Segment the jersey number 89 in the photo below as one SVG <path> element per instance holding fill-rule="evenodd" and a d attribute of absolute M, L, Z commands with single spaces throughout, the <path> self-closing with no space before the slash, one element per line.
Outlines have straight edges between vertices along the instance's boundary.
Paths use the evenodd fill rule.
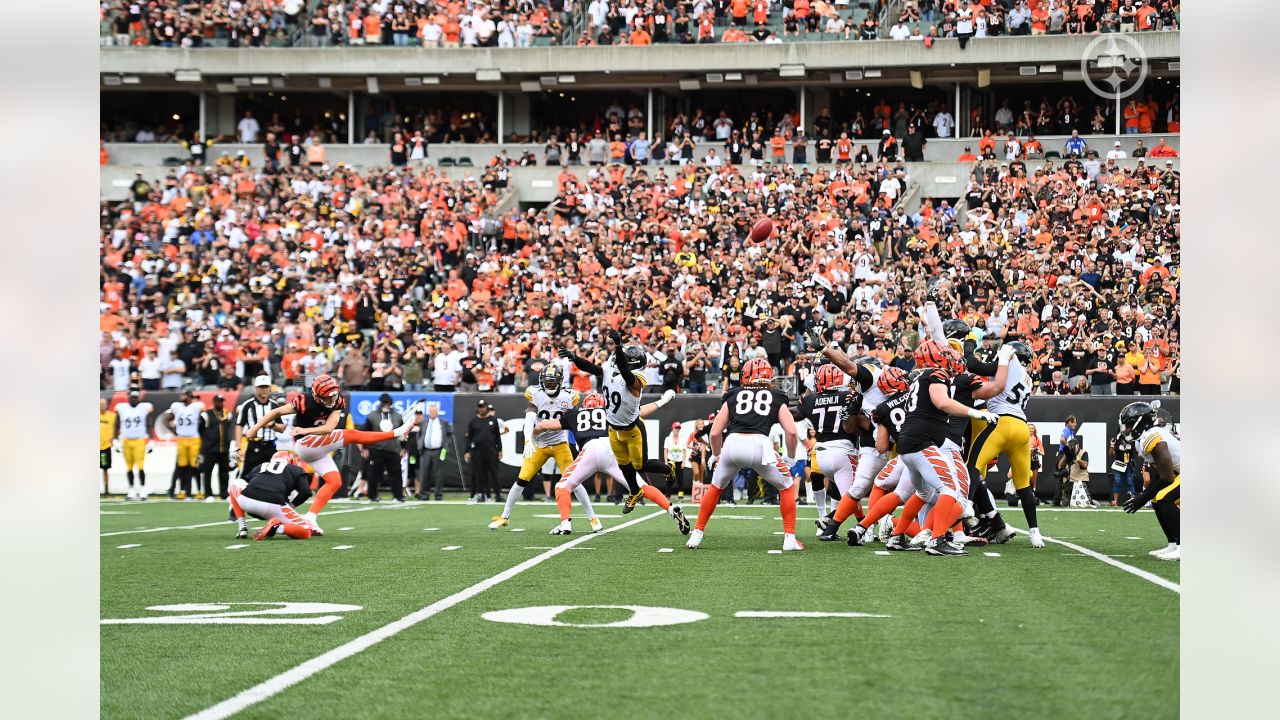
<path fill-rule="evenodd" d="M 576 432 L 581 433 L 585 433 L 590 431 L 603 429 L 605 422 L 605 411 L 601 408 L 596 408 L 584 411 L 579 411 L 577 415 L 577 427 Z"/>

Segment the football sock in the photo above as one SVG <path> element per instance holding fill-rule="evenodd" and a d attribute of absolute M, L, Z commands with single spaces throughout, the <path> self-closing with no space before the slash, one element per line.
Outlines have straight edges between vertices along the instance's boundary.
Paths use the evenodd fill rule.
<path fill-rule="evenodd" d="M 139 488 L 145 491 L 146 483 L 146 477 L 145 470 L 138 468 L 138 484 Z"/>
<path fill-rule="evenodd" d="M 817 508 L 819 517 L 822 517 L 826 515 L 828 510 L 827 505 L 827 498 L 825 488 L 818 490 L 811 490 L 811 496 Z"/>
<path fill-rule="evenodd" d="M 851 515 L 857 514 L 856 510 L 860 502 L 847 494 L 843 494 L 840 498 L 835 511 L 833 517 L 837 525 L 841 524 Z"/>
<path fill-rule="evenodd" d="M 904 533 L 909 537 L 913 537 L 921 532 L 922 528 L 914 519 L 904 530 Z"/>
<path fill-rule="evenodd" d="M 796 498 L 798 491 L 796 484 L 792 484 L 790 487 L 779 491 L 779 502 L 782 519 L 784 533 L 788 535 L 794 535 L 796 528 Z"/>
<path fill-rule="evenodd" d="M 369 445 L 393 439 L 395 435 L 393 431 L 378 432 L 349 429 L 342 430 L 342 437 L 344 445 L 349 444 Z"/>
<path fill-rule="evenodd" d="M 867 506 L 868 511 L 875 506 L 880 499 L 888 492 L 877 485 L 873 485 L 868 497 Z M 858 519 L 862 520 L 865 516 Z"/>
<path fill-rule="evenodd" d="M 563 487 L 557 486 L 555 490 L 555 496 L 560 518 L 563 522 L 570 519 L 571 504 L 570 491 Z"/>
<path fill-rule="evenodd" d="M 959 515 L 961 511 L 959 504 L 950 495 L 942 495 L 938 500 L 932 513 L 930 526 L 934 539 L 943 537 Z"/>
<path fill-rule="evenodd" d="M 908 499 L 904 506 L 902 515 L 897 520 L 893 529 L 893 534 L 903 534 L 907 532 L 908 525 L 913 523 L 920 510 L 924 507 L 925 503 L 918 495 L 913 493 Z"/>
<path fill-rule="evenodd" d="M 331 471 L 323 476 L 324 483 L 317 491 L 313 500 L 309 508 L 309 512 L 318 514 L 324 507 L 342 485 L 341 477 L 338 471 Z"/>
<path fill-rule="evenodd" d="M 966 470 L 969 470 L 970 484 L 969 500 L 973 503 L 975 512 L 980 517 L 986 517 L 995 512 L 994 499 L 981 478 L 972 473 L 971 469 L 966 466 Z"/>
<path fill-rule="evenodd" d="M 1033 491 L 1029 486 L 1017 490 L 1017 494 L 1029 529 L 1038 527 L 1036 507 L 1036 499 Z"/>
<path fill-rule="evenodd" d="M 646 483 L 640 489 L 644 496 L 662 509 L 668 511 L 671 505 L 663 493 L 653 486 Z"/>
<path fill-rule="evenodd" d="M 705 489 L 703 498 L 700 504 L 695 529 L 703 531 L 706 525 L 719 502 L 723 490 L 713 484 Z"/>
<path fill-rule="evenodd" d="M 868 529 L 883 517 L 891 515 L 896 508 L 902 503 L 901 499 L 896 492 L 891 493 L 886 493 L 880 500 L 870 507 L 859 525 Z"/>
<path fill-rule="evenodd" d="M 509 517 L 518 498 L 527 484 L 516 481 L 512 485 L 505 501 L 505 507 L 501 514 L 504 519 Z"/>
<path fill-rule="evenodd" d="M 1180 545 L 1180 509 L 1173 501 L 1166 498 L 1153 504 L 1153 507 L 1162 530 L 1169 542 Z"/>
<path fill-rule="evenodd" d="M 295 539 L 309 539 L 312 535 L 311 529 L 306 525 L 291 523 L 282 524 L 282 529 L 286 536 Z"/>
<path fill-rule="evenodd" d="M 637 488 L 637 481 L 636 477 L 637 473 L 637 469 L 629 464 L 623 464 L 619 466 L 622 474 L 628 488 Z"/>
<path fill-rule="evenodd" d="M 245 522 L 244 513 L 238 503 L 238 493 L 234 493 L 229 496 L 229 500 L 233 512 L 236 517 L 242 524 Z"/>
<path fill-rule="evenodd" d="M 133 470 L 127 470 L 126 473 L 128 485 L 131 489 L 134 485 L 134 474 Z"/>
<path fill-rule="evenodd" d="M 583 507 L 588 518 L 597 518 L 589 495 L 583 485 L 579 485 L 573 489 L 573 495 Z"/>

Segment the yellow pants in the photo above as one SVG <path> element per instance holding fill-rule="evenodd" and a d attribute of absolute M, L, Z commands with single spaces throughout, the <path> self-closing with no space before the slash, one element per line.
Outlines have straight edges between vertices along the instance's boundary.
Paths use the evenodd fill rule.
<path fill-rule="evenodd" d="M 992 462 L 1001 454 L 1007 455 L 1010 463 L 1010 474 L 1015 488 L 1020 490 L 1029 487 L 1032 478 L 1029 428 L 1025 420 L 1013 416 L 1001 415 L 996 425 L 992 426 L 980 420 L 972 420 L 972 441 L 966 462 L 984 478 Z"/>
<path fill-rule="evenodd" d="M 564 473 L 573 460 L 568 442 L 563 442 L 552 446 L 541 448 L 535 447 L 530 456 L 523 461 L 518 477 L 521 481 L 528 482 L 535 476 L 548 459 L 554 458 L 560 472 Z"/>
<path fill-rule="evenodd" d="M 197 437 L 178 437 L 176 440 L 177 454 L 177 463 L 178 467 L 196 467 L 197 463 L 197 459 L 200 453 L 201 440 Z"/>
<path fill-rule="evenodd" d="M 147 438 L 130 439 L 126 438 L 121 441 L 124 463 L 127 470 L 133 470 L 135 467 L 143 470 L 147 443 Z"/>
<path fill-rule="evenodd" d="M 611 426 L 607 431 L 611 449 L 620 465 L 630 465 L 637 470 L 641 469 L 645 462 L 642 430 L 638 425 L 625 429 L 618 429 Z"/>
<path fill-rule="evenodd" d="M 1169 498 L 1173 500 L 1174 504 L 1180 506 L 1180 475 L 1176 475 L 1172 483 L 1158 491 L 1153 499 L 1153 503 Z"/>

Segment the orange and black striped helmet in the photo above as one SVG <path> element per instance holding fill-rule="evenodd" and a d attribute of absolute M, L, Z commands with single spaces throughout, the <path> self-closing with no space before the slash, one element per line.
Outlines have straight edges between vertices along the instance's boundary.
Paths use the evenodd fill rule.
<path fill-rule="evenodd" d="M 935 341 L 929 340 L 919 344 L 915 350 L 914 355 L 915 362 L 918 367 L 929 368 L 948 369 L 949 365 L 948 355 L 955 352 L 952 349 Z"/>
<path fill-rule="evenodd" d="M 828 363 L 820 366 L 817 370 L 815 376 L 815 387 L 818 392 L 824 392 L 841 386 L 845 384 L 845 377 L 843 372 L 833 364 Z"/>
<path fill-rule="evenodd" d="M 582 399 L 581 406 L 584 409 L 606 408 L 606 401 L 603 395 L 597 392 L 590 392 Z"/>
<path fill-rule="evenodd" d="M 310 388 L 313 396 L 325 404 L 331 404 L 331 401 L 340 395 L 340 387 L 336 380 L 327 374 L 315 377 Z"/>
<path fill-rule="evenodd" d="M 908 390 L 908 384 L 906 374 L 901 368 L 891 366 L 882 371 L 877 381 L 877 388 L 886 396 L 890 396 Z"/>
<path fill-rule="evenodd" d="M 741 382 L 743 386 L 766 386 L 772 383 L 774 372 L 767 360 L 760 358 L 752 358 L 743 365 L 741 372 Z"/>

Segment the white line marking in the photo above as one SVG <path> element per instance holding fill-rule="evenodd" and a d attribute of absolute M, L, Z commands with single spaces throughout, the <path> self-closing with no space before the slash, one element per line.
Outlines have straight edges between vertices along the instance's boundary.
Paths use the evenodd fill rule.
<path fill-rule="evenodd" d="M 290 687 L 376 644 L 432 617 L 532 568 L 569 549 L 592 539 L 667 514 L 656 512 L 593 534 L 588 534 L 557 546 L 476 584 L 350 641 L 202 711 L 189 716 L 186 720 L 219 720 L 229 717 Z"/>
<path fill-rule="evenodd" d="M 874 551 L 874 554 L 879 555 L 886 556 L 891 555 L 891 551 Z"/>
<path fill-rule="evenodd" d="M 1045 541 L 1062 545 L 1071 549 L 1129 573 L 1180 595 L 1180 585 L 1164 578 L 1149 572 L 1118 561 L 1105 555 L 1079 545 L 1046 536 L 1042 536 Z M 1026 534 L 1025 530 L 1011 526 L 1009 527 L 1019 533 Z"/>
<path fill-rule="evenodd" d="M 783 535 L 786 533 L 783 531 L 774 531 L 773 534 L 776 535 Z"/>
<path fill-rule="evenodd" d="M 106 511 L 100 511 L 100 515 L 135 515 L 140 514 L 135 512 Z"/>
<path fill-rule="evenodd" d="M 673 552 L 673 548 L 661 548 L 656 552 L 661 553 L 669 553 Z"/>
<path fill-rule="evenodd" d="M 554 549 L 550 546 L 527 546 L 523 549 L 530 550 L 549 550 Z"/>
<path fill-rule="evenodd" d="M 424 531 L 430 532 L 439 530 L 440 529 L 436 527 L 432 527 L 430 528 L 424 528 Z"/>
<path fill-rule="evenodd" d="M 728 514 L 720 515 L 721 519 L 744 520 L 764 520 L 764 517 L 756 516 L 740 516 Z"/>
<path fill-rule="evenodd" d="M 733 616 L 741 618 L 891 618 L 891 615 L 863 613 L 857 612 L 829 612 L 807 611 L 737 611 Z"/>
<path fill-rule="evenodd" d="M 987 557 L 1001 557 L 1001 553 L 988 552 L 984 552 L 983 555 Z"/>
<path fill-rule="evenodd" d="M 344 550 L 351 549 L 355 546 L 349 545 L 339 545 L 331 547 L 334 550 Z"/>
<path fill-rule="evenodd" d="M 337 529 L 340 531 L 348 531 L 353 530 L 356 528 L 352 527 L 342 527 Z"/>
<path fill-rule="evenodd" d="M 247 544 L 236 544 L 227 546 L 226 545 L 226 549 L 231 550 L 235 550 L 244 548 L 250 546 Z"/>
<path fill-rule="evenodd" d="M 456 550 L 461 548 L 462 546 L 451 545 L 442 547 L 442 551 L 451 551 Z"/>
<path fill-rule="evenodd" d="M 509 531 L 512 532 L 523 532 L 526 530 L 523 528 L 513 528 Z"/>
<path fill-rule="evenodd" d="M 125 544 L 123 545 L 117 546 L 117 549 L 127 549 L 139 547 L 142 545 L 140 544 Z"/>
<path fill-rule="evenodd" d="M 1126 538 L 1124 539 L 1131 540 L 1139 540 L 1143 539 L 1141 537 L 1131 536 L 1126 536 Z"/>
<path fill-rule="evenodd" d="M 766 551 L 769 554 L 781 554 L 783 550 L 774 549 Z"/>
<path fill-rule="evenodd" d="M 223 526 L 229 524 L 229 519 L 220 521 L 184 526 L 173 526 L 148 528 L 100 533 L 100 537 L 108 537 L 129 534 L 148 533 L 172 530 L 198 529 L 208 527 Z M 403 507 L 366 507 L 329 511 L 321 514 L 325 516 L 347 513 L 364 512 L 374 510 L 388 510 L 407 509 Z"/>
<path fill-rule="evenodd" d="M 559 520 L 561 516 L 557 513 L 546 513 L 542 514 L 536 514 L 531 517 L 538 518 L 542 518 Z M 601 518 L 621 518 L 622 514 L 600 514 L 598 513 L 596 517 Z M 578 519 L 585 520 L 588 518 L 584 515 L 571 515 L 571 519 Z"/>

